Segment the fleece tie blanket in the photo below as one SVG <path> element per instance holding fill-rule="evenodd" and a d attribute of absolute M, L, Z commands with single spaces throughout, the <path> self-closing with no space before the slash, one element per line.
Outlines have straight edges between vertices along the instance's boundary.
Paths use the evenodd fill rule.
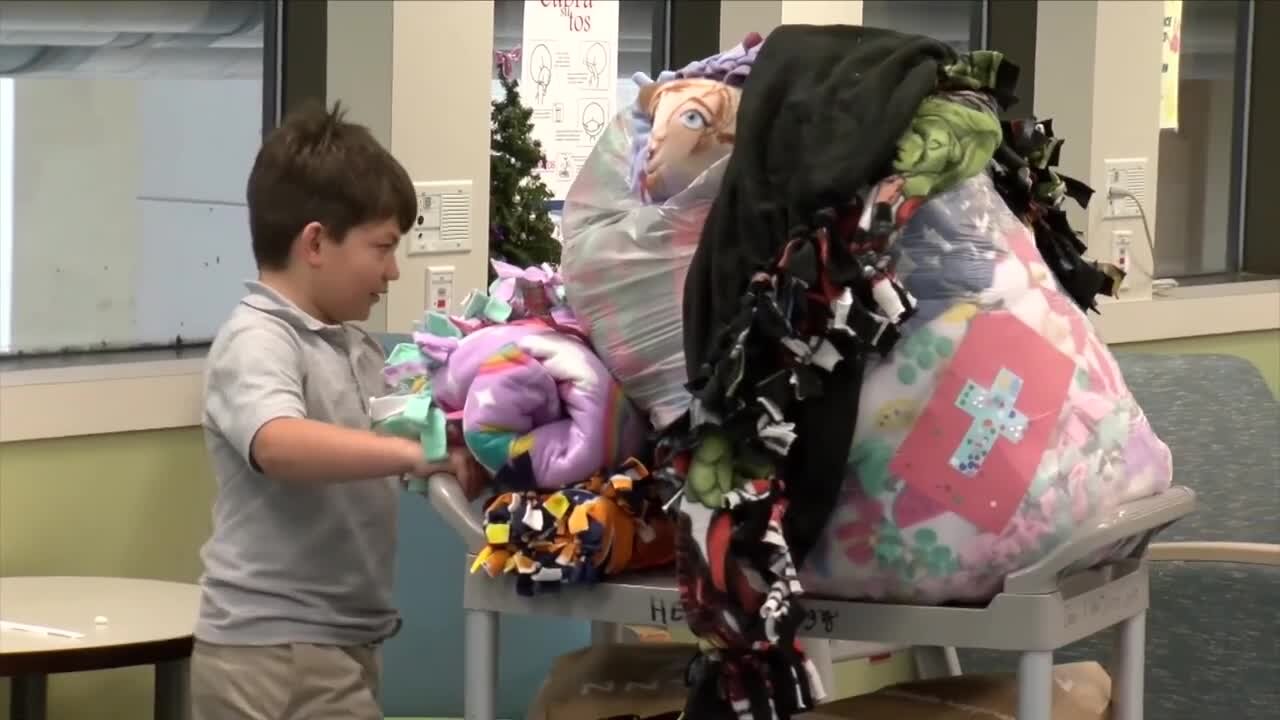
<path fill-rule="evenodd" d="M 563 302 L 563 289 L 552 267 L 521 269 L 494 262 L 497 277 L 488 293 L 471 293 L 460 317 L 429 311 L 410 342 L 396 346 L 387 360 L 385 376 L 394 393 L 373 402 L 375 428 L 421 440 L 428 458 L 443 458 L 446 446 L 445 429 L 451 420 L 460 423 L 463 439 L 471 454 L 492 476 L 498 487 L 519 491 L 560 489 L 581 483 L 604 469 L 618 467 L 642 449 L 647 426 L 587 344 Z"/>
<path fill-rule="evenodd" d="M 554 590 L 567 583 L 594 583 L 624 572 L 645 570 L 668 566 L 674 561 L 674 525 L 663 509 L 662 487 L 639 460 L 631 459 L 615 472 L 597 474 L 587 481 L 557 492 L 506 492 L 493 497 L 486 506 L 484 523 L 488 544 L 473 561 L 472 572 L 484 571 L 491 577 L 514 573 L 518 595 L 531 595 L 540 590 Z"/>
<path fill-rule="evenodd" d="M 693 399 L 687 416 L 662 437 L 663 469 L 685 490 L 678 507 L 677 576 L 690 625 L 705 649 L 693 666 L 686 715 L 691 718 L 785 719 L 813 707 L 825 692 L 795 641 L 801 590 L 797 570 L 820 537 L 841 491 L 867 356 L 889 353 L 916 303 L 895 276 L 892 246 L 901 228 L 928 197 L 984 170 L 1002 141 L 996 110 L 1017 74 L 997 53 L 974 53 L 962 58 L 938 41 L 873 28 L 782 26 L 767 38 L 742 94 L 734 149 L 690 267 L 684 293 L 684 348 Z"/>

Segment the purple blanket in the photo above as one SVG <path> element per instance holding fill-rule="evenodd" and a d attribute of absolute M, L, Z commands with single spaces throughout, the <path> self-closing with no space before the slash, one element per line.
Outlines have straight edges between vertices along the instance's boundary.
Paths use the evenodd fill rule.
<path fill-rule="evenodd" d="M 515 269 L 510 270 L 490 288 L 502 297 L 498 303 L 515 318 L 499 323 L 463 318 L 451 318 L 453 328 L 415 333 L 414 338 L 425 359 L 432 402 L 450 416 L 460 417 L 465 442 L 477 461 L 493 474 L 497 485 L 510 489 L 557 489 L 582 482 L 603 470 L 620 466 L 642 449 L 647 429 L 645 423 L 601 361 L 579 335 L 568 311 L 558 301 L 558 278 L 550 273 L 544 281 L 510 276 Z"/>

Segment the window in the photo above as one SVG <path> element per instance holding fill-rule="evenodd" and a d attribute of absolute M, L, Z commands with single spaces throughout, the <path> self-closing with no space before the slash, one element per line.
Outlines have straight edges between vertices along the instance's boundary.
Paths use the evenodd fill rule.
<path fill-rule="evenodd" d="M 1156 275 L 1163 278 L 1231 279 L 1242 270 L 1244 148 L 1251 28 L 1249 2 L 1232 0 L 1185 0 L 1182 4 L 1177 128 L 1161 130 L 1158 165 L 1156 236 Z"/>
<path fill-rule="evenodd" d="M 864 0 L 863 5 L 863 24 L 927 36 L 946 43 L 961 52 L 979 49 L 985 45 L 985 2 L 981 0 Z"/>
<path fill-rule="evenodd" d="M 71 2 L 15 3 L 0 15 L 0 166 L 0 355 L 142 348 L 207 342 L 254 272 L 243 193 L 245 181 L 264 128 L 264 23 L 270 3 L 222 0 L 200 3 L 169 0 L 141 3 L 99 0 L 91 16 L 76 12 Z"/>

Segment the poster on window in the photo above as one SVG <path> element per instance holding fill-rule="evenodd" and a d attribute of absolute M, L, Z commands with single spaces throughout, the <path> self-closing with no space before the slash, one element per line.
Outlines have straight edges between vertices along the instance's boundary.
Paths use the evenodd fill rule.
<path fill-rule="evenodd" d="M 563 200 L 578 171 L 616 112 L 617 50 L 619 35 L 619 0 L 525 0 L 523 20 L 521 98 L 532 110 L 533 136 L 540 143 L 547 162 L 539 175 L 557 200 Z"/>
<path fill-rule="evenodd" d="M 1180 54 L 1182 11 L 1183 0 L 1165 0 L 1163 18 L 1160 115 L 1160 128 L 1176 130 L 1178 126 L 1178 97 L 1180 73 Z"/>

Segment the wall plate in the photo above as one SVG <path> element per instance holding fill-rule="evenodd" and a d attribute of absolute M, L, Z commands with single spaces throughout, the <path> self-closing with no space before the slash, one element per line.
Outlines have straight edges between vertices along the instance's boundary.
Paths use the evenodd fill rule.
<path fill-rule="evenodd" d="M 453 254 L 470 252 L 471 246 L 472 183 L 468 180 L 458 181 L 420 181 L 413 184 L 418 203 L 418 213 L 414 223 L 405 237 L 406 251 L 409 256 L 440 254 Z"/>
<path fill-rule="evenodd" d="M 1146 158 L 1130 158 L 1126 159 L 1105 159 L 1105 186 L 1101 197 L 1106 202 L 1104 218 L 1136 218 L 1142 216 L 1139 207 L 1130 197 L 1110 198 L 1110 189 L 1116 186 L 1129 192 L 1145 207 L 1147 196 L 1148 174 L 1148 162 Z"/>

